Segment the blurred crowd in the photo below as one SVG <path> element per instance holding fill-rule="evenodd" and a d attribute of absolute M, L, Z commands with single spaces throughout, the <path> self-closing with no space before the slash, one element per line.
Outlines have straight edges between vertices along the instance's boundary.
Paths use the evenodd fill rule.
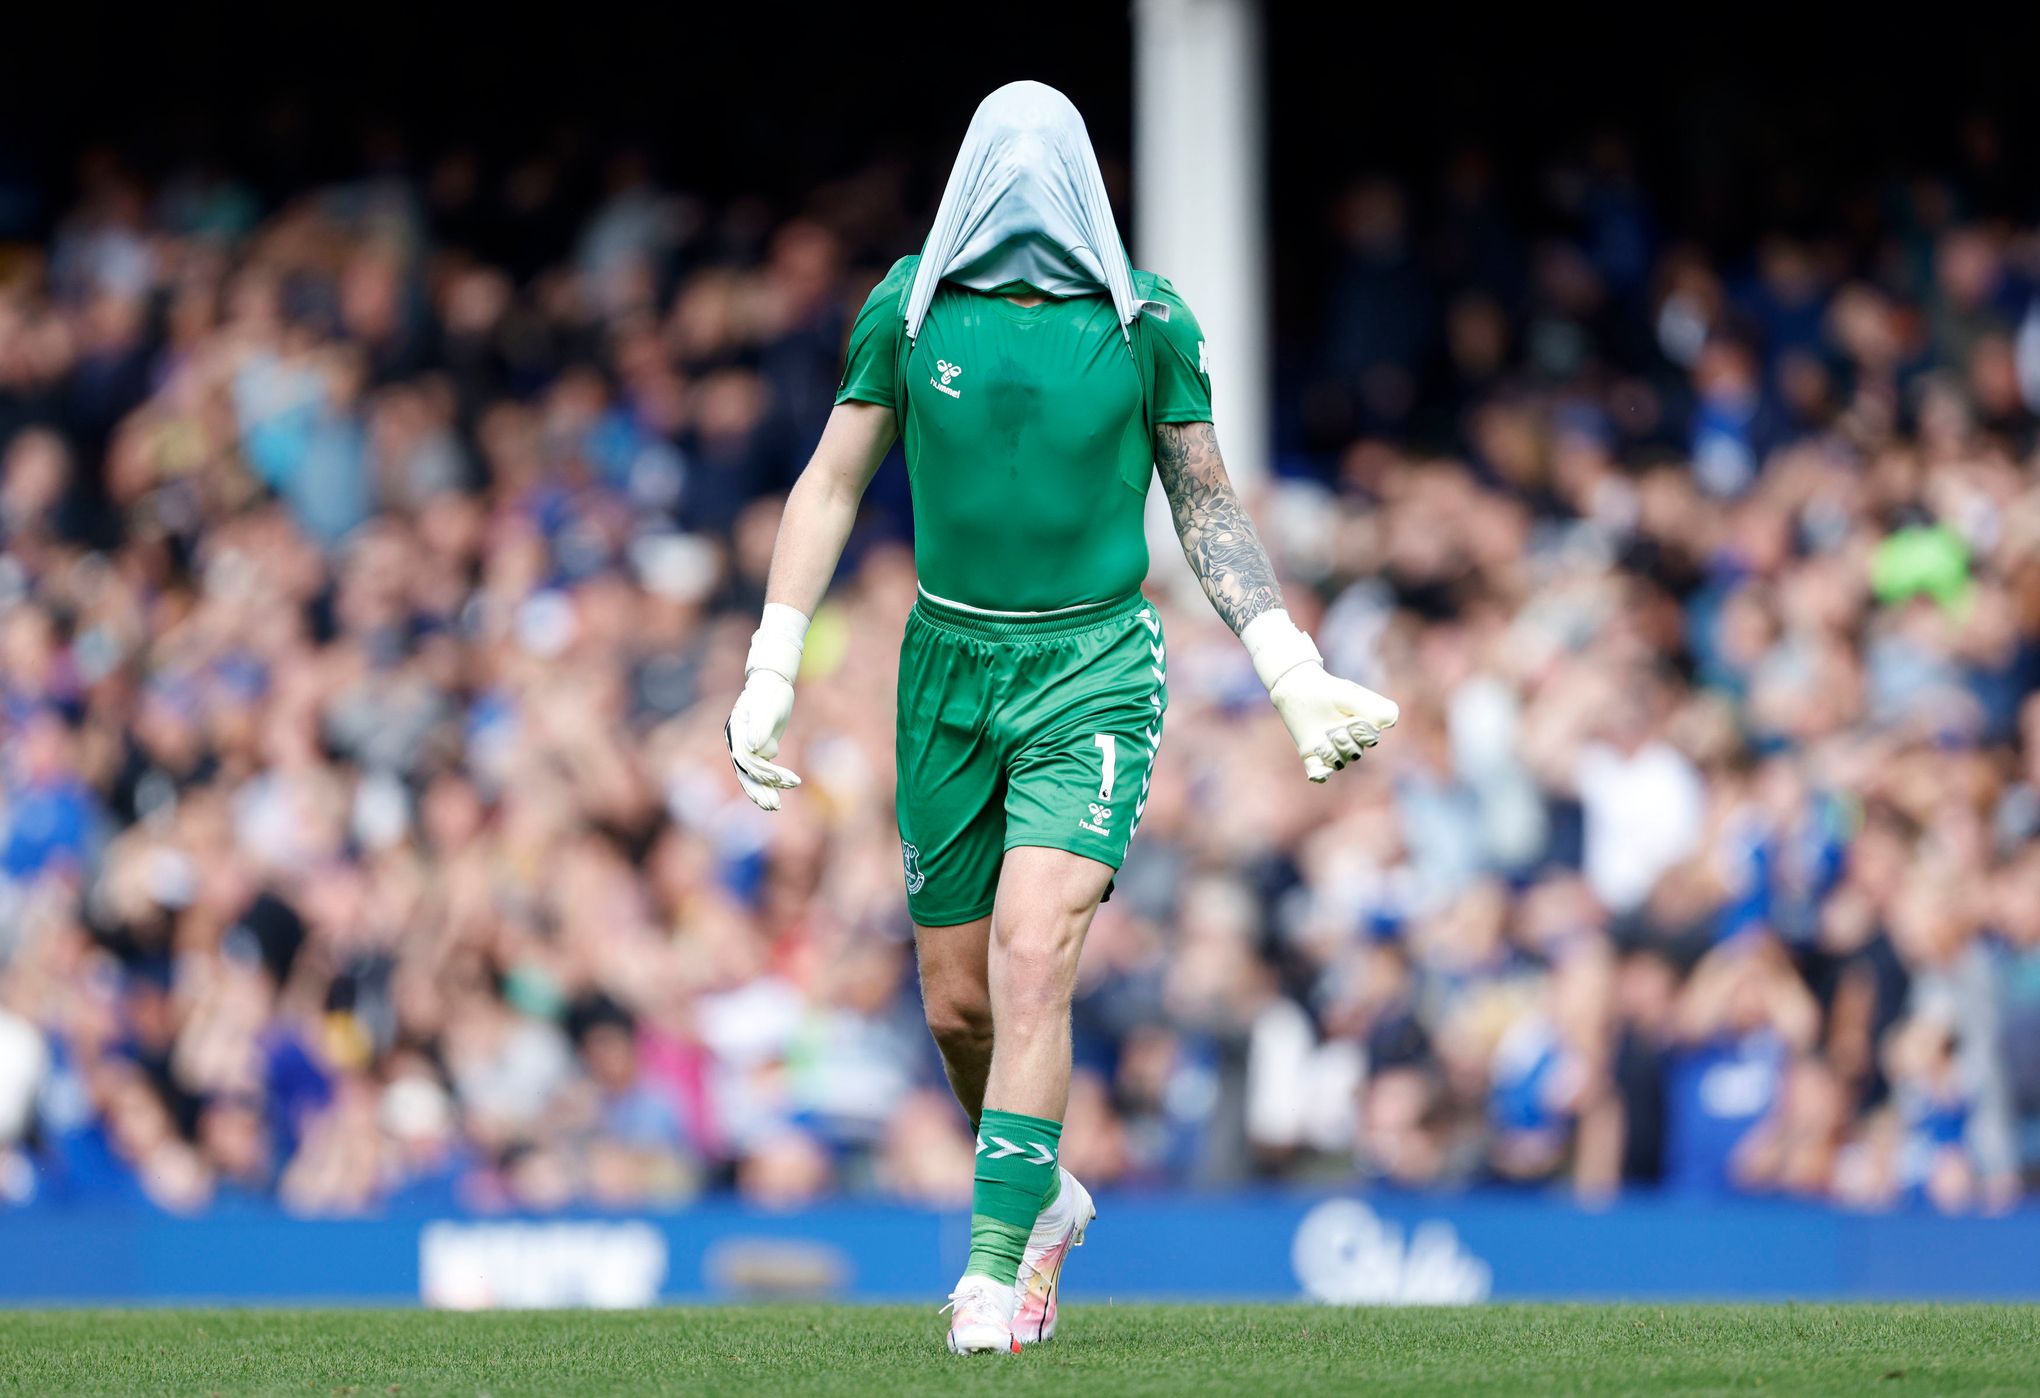
<path fill-rule="evenodd" d="M 841 1193 L 966 1203 L 973 1148 L 920 1020 L 891 800 L 897 635 L 916 592 L 900 470 L 883 473 L 810 642 L 786 758 L 808 781 L 775 817 L 740 796 L 721 744 L 784 492 L 826 416 L 850 313 L 919 231 L 896 170 L 856 175 L 792 212 L 685 196 L 624 155 L 589 189 L 543 154 L 506 169 L 460 154 L 274 200 L 206 167 L 145 179 L 96 154 L 50 237 L 0 249 L 0 1199 L 20 1207 L 131 1199 L 168 1209 L 653 1208 L 728 1189 L 775 1206 Z M 1786 1196 L 1868 1207 L 2006 1208 L 2040 1172 L 2040 834 L 2040 225 L 1965 178 L 1894 182 L 1863 210 L 1727 252 L 1680 241 L 1618 141 L 1550 169 L 1528 214 L 1469 155 L 1429 187 L 1368 179 L 1343 195 L 1328 294 L 1281 400 L 1282 471 L 1249 493 L 1298 615 L 1338 669 L 1397 697 L 1405 720 L 1385 747 L 1323 789 L 1309 787 L 1238 645 L 1161 550 L 1153 590 L 1171 635 L 1171 716 L 1140 837 L 1084 953 L 1065 1162 L 1095 1187 L 1266 1180 Z"/>

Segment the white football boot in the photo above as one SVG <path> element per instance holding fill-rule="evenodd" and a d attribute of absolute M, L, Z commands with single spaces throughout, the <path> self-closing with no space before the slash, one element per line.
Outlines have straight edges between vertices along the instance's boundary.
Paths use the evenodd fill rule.
<path fill-rule="evenodd" d="M 980 1275 L 964 1275 L 950 1295 L 948 1305 L 943 1308 L 950 1316 L 947 1344 L 951 1353 L 959 1355 L 986 1352 L 1019 1353 L 1020 1347 L 1012 1328 L 1016 1294 L 1015 1288 Z"/>
<path fill-rule="evenodd" d="M 1033 1344 L 1052 1338 L 1057 1329 L 1059 1276 L 1071 1250 L 1084 1242 L 1086 1232 L 1097 1213 L 1091 1196 L 1072 1174 L 1058 1166 L 1061 1182 L 1057 1200 L 1039 1216 L 1033 1228 L 1013 1290 L 1015 1305 L 1011 1328 L 1018 1345 Z"/>

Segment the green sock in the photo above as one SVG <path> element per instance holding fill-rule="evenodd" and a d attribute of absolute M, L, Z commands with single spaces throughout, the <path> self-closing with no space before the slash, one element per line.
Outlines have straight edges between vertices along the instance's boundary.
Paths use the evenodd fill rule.
<path fill-rule="evenodd" d="M 974 1182 L 971 1245 L 965 1275 L 982 1275 L 1009 1286 L 1014 1282 L 1036 1217 L 1060 1185 L 1056 1161 L 1061 1129 L 1060 1122 L 988 1109 L 981 1116 Z"/>

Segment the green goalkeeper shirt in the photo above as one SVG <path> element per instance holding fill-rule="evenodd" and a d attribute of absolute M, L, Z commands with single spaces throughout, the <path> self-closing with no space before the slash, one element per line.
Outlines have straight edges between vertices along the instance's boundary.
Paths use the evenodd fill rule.
<path fill-rule="evenodd" d="M 1139 588 L 1149 567 L 1142 515 L 1153 472 L 1150 424 L 1209 421 L 1212 409 L 1202 333 L 1188 308 L 1165 279 L 1135 271 L 1134 294 L 1161 305 L 1136 319 L 1131 349 L 1107 295 L 1077 296 L 1025 308 L 1001 297 L 942 284 L 915 341 L 905 339 L 902 307 L 919 259 L 899 260 L 869 296 L 855 323 L 836 400 L 871 402 L 894 410 L 903 439 L 915 517 L 915 558 L 922 588 L 937 598 L 983 610 L 1039 612 L 1115 600 Z"/>

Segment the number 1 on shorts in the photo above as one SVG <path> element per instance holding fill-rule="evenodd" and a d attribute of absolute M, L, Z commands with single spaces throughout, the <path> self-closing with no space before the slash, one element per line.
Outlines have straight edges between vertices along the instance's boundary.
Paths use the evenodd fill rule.
<path fill-rule="evenodd" d="M 1105 803 L 1111 801 L 1116 765 L 1116 740 L 1114 735 L 1107 733 L 1094 734 L 1094 743 L 1102 752 L 1102 778 L 1099 790 L 1099 800 Z"/>

